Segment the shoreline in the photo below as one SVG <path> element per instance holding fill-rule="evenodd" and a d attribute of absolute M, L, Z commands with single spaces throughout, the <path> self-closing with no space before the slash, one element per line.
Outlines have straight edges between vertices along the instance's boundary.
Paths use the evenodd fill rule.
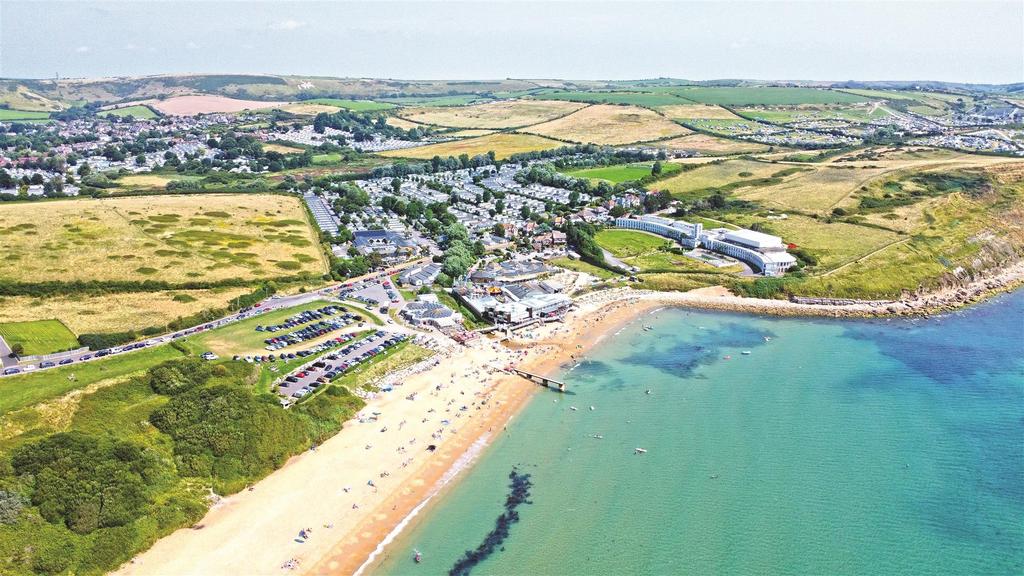
<path fill-rule="evenodd" d="M 911 301 L 837 306 L 798 304 L 790 301 L 741 298 L 718 286 L 681 293 L 647 291 L 624 287 L 582 294 L 564 320 L 534 328 L 500 346 L 484 336 L 465 348 L 452 344 L 421 365 L 384 378 L 396 386 L 394 392 L 373 397 L 359 415 L 382 413 L 379 422 L 346 421 L 343 430 L 313 451 L 296 456 L 249 491 L 226 497 L 212 507 L 200 523 L 167 536 L 113 573 L 126 575 L 205 574 L 349 574 L 372 571 L 404 529 L 459 481 L 507 423 L 516 417 L 536 393 L 554 393 L 499 369 L 513 362 L 523 369 L 550 376 L 648 311 L 669 306 L 783 316 L 856 317 L 924 315 L 950 309 L 935 307 L 937 302 L 968 304 L 1021 285 L 1024 278 L 1024 262 L 1004 271 L 1004 282 L 988 279 Z M 415 448 L 394 436 L 408 421 Z M 316 526 L 315 535 L 301 542 L 293 535 L 307 526 Z M 446 411 L 452 426 L 435 424 Z M 435 452 L 425 455 L 424 443 L 437 443 Z M 405 395 L 422 395 L 411 403 Z"/>

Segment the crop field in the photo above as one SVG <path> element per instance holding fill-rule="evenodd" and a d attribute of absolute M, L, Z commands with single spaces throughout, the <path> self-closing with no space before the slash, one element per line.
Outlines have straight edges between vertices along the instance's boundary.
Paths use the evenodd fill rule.
<path fill-rule="evenodd" d="M 471 138 L 494 134 L 496 130 L 478 129 L 464 129 L 449 133 L 446 136 L 462 138 Z"/>
<path fill-rule="evenodd" d="M 301 148 L 286 145 L 271 143 L 263 143 L 262 147 L 264 151 L 268 151 L 277 152 L 281 154 L 298 154 L 305 151 Z"/>
<path fill-rule="evenodd" d="M 526 126 L 536 124 L 569 114 L 583 107 L 583 104 L 569 102 L 537 100 L 503 100 L 468 106 L 433 108 L 417 108 L 401 110 L 400 116 L 405 119 L 424 124 L 461 128 L 501 129 Z"/>
<path fill-rule="evenodd" d="M 266 353 L 264 340 L 273 335 L 282 335 L 301 329 L 301 326 L 274 333 L 269 333 L 255 330 L 255 326 L 277 324 L 292 316 L 308 310 L 312 310 L 331 305 L 343 306 L 351 312 L 361 315 L 368 324 L 381 324 L 380 318 L 366 312 L 333 302 L 318 300 L 310 303 L 269 312 L 186 338 L 182 343 L 197 353 L 212 351 L 227 358 L 233 355 L 262 354 Z M 326 339 L 338 336 L 342 332 L 333 332 L 328 335 L 285 349 L 285 351 L 293 351 L 312 346 Z"/>
<path fill-rule="evenodd" d="M 869 99 L 863 96 L 830 90 L 792 87 L 690 87 L 656 89 L 660 92 L 670 93 L 685 99 L 700 103 L 730 106 L 758 105 L 832 104 L 862 102 Z"/>
<path fill-rule="evenodd" d="M 153 326 L 164 326 L 177 318 L 189 316 L 205 310 L 224 308 L 233 299 L 252 290 L 244 287 L 226 287 L 213 289 L 126 293 L 107 293 L 100 295 L 78 295 L 41 297 L 27 296 L 0 297 L 0 322 L 21 322 L 41 318 L 56 318 L 75 334 L 118 332 L 132 330 L 139 330 Z"/>
<path fill-rule="evenodd" d="M 303 102 L 285 105 L 280 110 L 294 114 L 308 116 L 313 116 L 320 113 L 325 113 L 330 114 L 338 112 L 341 108 L 329 105 Z"/>
<path fill-rule="evenodd" d="M 317 241 L 298 199 L 275 195 L 217 195 L 160 196 L 89 199 L 0 206 L 0 262 L 0 280 L 24 282 L 82 280 L 158 280 L 173 282 L 271 278 L 306 272 L 321 274 L 326 270 Z"/>
<path fill-rule="evenodd" d="M 426 146 L 381 152 L 379 156 L 421 159 L 431 159 L 436 155 L 441 157 L 456 156 L 467 154 L 471 156 L 485 154 L 490 151 L 494 151 L 498 159 L 503 159 L 513 154 L 556 148 L 564 145 L 564 143 L 534 135 L 527 134 L 499 133 L 482 137 L 432 144 Z"/>
<path fill-rule="evenodd" d="M 728 110 L 719 106 L 698 104 L 672 104 L 674 105 L 659 106 L 658 110 L 666 116 L 673 119 L 683 120 L 696 119 L 741 119 Z"/>
<path fill-rule="evenodd" d="M 699 133 L 692 134 L 669 140 L 656 143 L 657 146 L 675 150 L 684 150 L 698 152 L 705 155 L 724 155 L 758 153 L 767 151 L 770 147 L 764 144 L 753 142 L 735 140 L 717 137 Z"/>
<path fill-rule="evenodd" d="M 655 140 L 687 134 L 688 130 L 648 109 L 632 106 L 594 105 L 553 121 L 531 127 L 526 130 L 531 133 L 574 142 L 613 145 Z"/>
<path fill-rule="evenodd" d="M 711 163 L 658 182 L 657 187 L 662 190 L 667 190 L 675 196 L 703 195 L 715 189 L 734 190 L 738 191 L 749 186 L 763 185 L 764 181 L 787 167 L 780 165 L 754 161 L 737 159 L 716 163 Z"/>
<path fill-rule="evenodd" d="M 747 108 L 737 109 L 737 112 L 746 117 L 754 118 L 766 122 L 784 124 L 803 121 L 842 120 L 858 123 L 868 122 L 886 117 L 892 114 L 885 107 L 868 105 L 866 106 L 845 106 L 839 107 L 807 106 L 780 108 Z"/>
<path fill-rule="evenodd" d="M 639 179 L 651 175 L 653 163 L 647 162 L 584 169 L 567 171 L 567 175 L 580 178 L 588 178 L 592 180 L 603 180 L 615 184 Z M 668 175 L 681 170 L 681 165 L 665 162 L 662 165 L 662 174 Z"/>
<path fill-rule="evenodd" d="M 400 98 L 381 98 L 376 101 L 388 104 L 396 104 L 402 106 L 419 106 L 430 107 L 453 106 L 463 106 L 490 101 L 494 99 L 488 97 L 470 94 L 470 95 L 428 96 L 398 97 Z"/>
<path fill-rule="evenodd" d="M 0 336 L 10 346 L 21 345 L 23 349 L 22 355 L 40 355 L 78 348 L 79 346 L 76 336 L 60 321 L 50 319 L 20 322 L 8 322 L 0 323 Z"/>
<path fill-rule="evenodd" d="M 0 109 L 0 121 L 12 121 L 35 120 L 44 120 L 50 117 L 50 112 L 34 111 L 27 111 L 7 109 Z"/>
<path fill-rule="evenodd" d="M 280 108 L 286 106 L 289 102 L 270 101 L 244 100 L 212 95 L 173 96 L 163 100 L 157 99 L 138 102 L 138 104 L 146 104 L 167 115 L 191 115 L 213 113 L 231 113 L 249 110 Z"/>
<path fill-rule="evenodd" d="M 386 120 L 387 125 L 405 130 L 410 130 L 414 128 L 422 128 L 423 125 L 402 118 L 397 116 L 389 116 Z"/>
<path fill-rule="evenodd" d="M 145 188 L 158 188 L 163 189 L 167 183 L 173 180 L 183 181 L 200 180 L 201 176 L 171 174 L 167 175 L 155 173 L 143 173 L 141 174 L 131 174 L 119 177 L 116 181 L 119 187 L 126 189 Z"/>
<path fill-rule="evenodd" d="M 294 104 L 310 104 L 328 106 L 362 112 L 369 111 L 380 111 L 395 108 L 394 104 L 385 103 L 371 100 L 360 100 L 329 98 L 316 98 L 316 99 L 298 101 Z"/>
<path fill-rule="evenodd" d="M 555 100 L 560 100 L 601 104 L 628 105 L 654 107 L 686 103 L 686 101 L 671 94 L 658 94 L 646 92 L 610 92 L 556 91 L 536 93 L 533 97 Z"/>

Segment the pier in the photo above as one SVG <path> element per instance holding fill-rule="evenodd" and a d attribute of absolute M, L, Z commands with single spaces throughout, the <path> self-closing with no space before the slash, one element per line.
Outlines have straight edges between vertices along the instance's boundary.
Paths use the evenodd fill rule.
<path fill-rule="evenodd" d="M 509 367 L 508 370 L 526 379 L 540 384 L 545 387 L 551 388 L 555 388 L 560 392 L 566 392 L 566 387 L 565 383 L 557 380 L 536 374 L 513 367 Z"/>

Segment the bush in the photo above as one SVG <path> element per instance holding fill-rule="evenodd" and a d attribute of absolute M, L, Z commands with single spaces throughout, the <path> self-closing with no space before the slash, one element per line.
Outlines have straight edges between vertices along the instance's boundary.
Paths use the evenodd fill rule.
<path fill-rule="evenodd" d="M 34 572 L 42 574 L 58 574 L 69 568 L 75 556 L 75 546 L 70 540 L 64 539 L 55 540 L 47 538 L 37 542 L 32 561 L 32 568 Z"/>
<path fill-rule="evenodd" d="M 4 490 L 0 490 L 0 524 L 4 524 L 11 525 L 17 522 L 21 512 L 29 501 L 19 493 Z"/>
<path fill-rule="evenodd" d="M 172 395 L 184 392 L 204 383 L 210 378 L 212 371 L 210 365 L 202 360 L 192 357 L 163 363 L 151 369 L 147 374 L 148 384 L 157 394 Z"/>

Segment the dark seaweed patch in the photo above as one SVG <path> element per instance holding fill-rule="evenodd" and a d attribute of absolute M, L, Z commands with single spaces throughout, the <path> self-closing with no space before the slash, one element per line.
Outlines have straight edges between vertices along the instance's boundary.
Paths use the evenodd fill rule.
<path fill-rule="evenodd" d="M 515 466 L 509 475 L 510 482 L 509 486 L 510 490 L 505 503 L 505 512 L 497 518 L 494 529 L 487 535 L 482 543 L 474 550 L 467 550 L 462 558 L 456 562 L 449 571 L 449 576 L 466 576 L 478 564 L 495 552 L 508 537 L 510 526 L 519 521 L 518 506 L 524 503 L 533 503 L 529 500 L 531 484 L 531 474 L 519 473 Z"/>

